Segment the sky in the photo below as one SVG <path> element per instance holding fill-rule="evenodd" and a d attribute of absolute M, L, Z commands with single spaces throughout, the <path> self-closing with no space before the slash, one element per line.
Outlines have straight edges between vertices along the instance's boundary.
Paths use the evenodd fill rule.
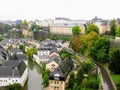
<path fill-rule="evenodd" d="M 120 0 L 0 0 L 0 20 L 15 20 L 20 19 L 25 20 L 23 19 L 30 20 L 36 20 L 34 19 L 42 20 L 50 18 L 53 19 L 56 17 L 64 17 L 69 18 L 75 20 L 77 19 L 82 20 L 89 20 L 95 17 L 96 16 L 100 17 L 98 18 L 109 19 L 120 18 Z"/>

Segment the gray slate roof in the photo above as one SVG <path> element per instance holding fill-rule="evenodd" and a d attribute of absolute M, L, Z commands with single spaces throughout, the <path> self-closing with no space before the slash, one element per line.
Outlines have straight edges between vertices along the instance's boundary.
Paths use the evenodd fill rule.
<path fill-rule="evenodd" d="M 7 78 L 11 77 L 9 78 L 16 77 L 21 77 L 27 67 L 25 63 L 22 61 L 19 62 L 14 60 L 8 60 L 10 61 L 6 62 L 4 66 L 0 66 L 0 77 L 9 77 Z"/>
<path fill-rule="evenodd" d="M 67 59 L 60 64 L 62 65 L 58 65 L 60 66 L 54 70 L 54 71 L 50 73 L 49 78 L 51 80 L 55 80 L 56 79 L 60 80 L 65 81 L 70 71 L 72 70 L 73 66 L 73 61 L 69 58 Z"/>

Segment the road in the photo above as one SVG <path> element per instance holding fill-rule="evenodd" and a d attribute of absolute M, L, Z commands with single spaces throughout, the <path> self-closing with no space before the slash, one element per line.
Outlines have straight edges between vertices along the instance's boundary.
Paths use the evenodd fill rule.
<path fill-rule="evenodd" d="M 100 71 L 102 76 L 103 84 L 102 82 L 103 88 L 103 90 L 116 90 L 116 88 L 112 80 L 111 79 L 110 75 L 109 74 L 103 65 L 99 63 L 95 62 L 98 66 L 100 69 Z"/>

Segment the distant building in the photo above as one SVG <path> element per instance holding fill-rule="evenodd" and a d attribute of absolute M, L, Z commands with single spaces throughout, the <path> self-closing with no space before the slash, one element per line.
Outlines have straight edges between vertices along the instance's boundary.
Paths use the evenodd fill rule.
<path fill-rule="evenodd" d="M 69 25 L 65 24 L 67 25 L 51 25 L 50 28 L 50 33 L 62 35 L 72 35 L 72 29 L 74 25 Z M 82 29 L 81 33 L 85 33 L 85 27 L 82 25 L 80 25 L 81 30 Z"/>
<path fill-rule="evenodd" d="M 19 25 L 17 24 L 22 24 L 22 20 L 16 20 L 16 24 Z"/>
<path fill-rule="evenodd" d="M 95 18 L 92 19 L 91 22 L 96 25 L 98 26 L 99 30 L 99 34 L 104 34 L 106 32 L 110 31 L 110 29 L 109 20 L 102 20 L 102 19 L 97 17 L 96 15 Z"/>
<path fill-rule="evenodd" d="M 69 79 L 69 73 L 72 69 L 73 67 L 73 63 L 71 59 L 69 58 L 67 59 L 61 63 L 58 67 L 59 68 L 57 68 L 52 72 L 50 73 L 49 78 L 49 90 L 65 90 L 66 84 L 68 83 Z"/>

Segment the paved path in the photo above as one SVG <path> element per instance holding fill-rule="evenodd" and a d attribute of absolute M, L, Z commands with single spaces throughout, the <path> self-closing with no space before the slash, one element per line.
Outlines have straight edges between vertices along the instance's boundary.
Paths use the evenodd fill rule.
<path fill-rule="evenodd" d="M 103 65 L 99 63 L 95 62 L 98 66 L 100 69 L 101 74 L 102 76 L 102 80 L 103 90 L 116 90 L 116 88 L 111 78 L 111 77 Z"/>

